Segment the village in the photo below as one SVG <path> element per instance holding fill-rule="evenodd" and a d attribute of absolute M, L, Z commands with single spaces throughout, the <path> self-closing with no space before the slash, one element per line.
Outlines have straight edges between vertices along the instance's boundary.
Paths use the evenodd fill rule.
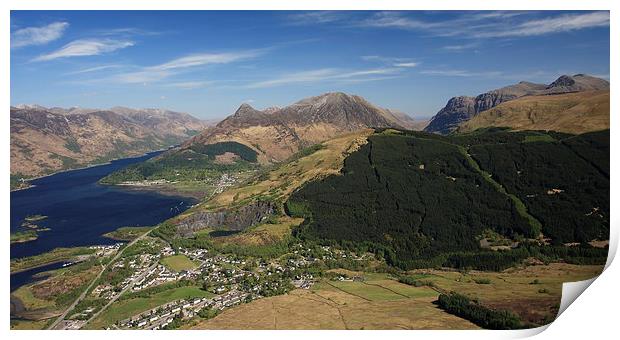
<path fill-rule="evenodd" d="M 285 293 L 293 289 L 310 289 L 317 279 L 306 269 L 317 261 L 322 261 L 347 258 L 360 261 L 364 256 L 359 257 L 351 253 L 325 246 L 320 249 L 321 257 L 315 257 L 312 252 L 301 245 L 296 245 L 291 253 L 276 259 L 268 260 L 231 254 L 222 254 L 203 249 L 175 249 L 155 238 L 141 241 L 141 246 L 148 246 L 149 251 L 143 251 L 121 258 L 110 264 L 109 269 L 112 276 L 126 274 L 122 279 L 102 281 L 94 287 L 90 293 L 90 299 L 108 301 L 104 306 L 92 306 L 79 311 L 75 311 L 67 322 L 66 329 L 80 329 L 119 299 L 148 294 L 154 290 L 164 290 L 186 285 L 199 286 L 209 297 L 184 298 L 170 301 L 117 322 L 108 327 L 118 329 L 168 329 L 177 318 L 181 322 L 200 316 L 208 315 L 212 316 L 227 308 L 261 298 Z M 121 244 L 110 246 L 97 246 L 97 256 L 108 256 L 117 252 Z M 171 259 L 180 260 L 186 267 L 176 267 L 169 264 Z"/>

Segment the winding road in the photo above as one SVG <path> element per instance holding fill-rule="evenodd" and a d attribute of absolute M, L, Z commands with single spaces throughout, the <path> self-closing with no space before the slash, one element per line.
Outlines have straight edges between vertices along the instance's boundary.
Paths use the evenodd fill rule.
<path fill-rule="evenodd" d="M 90 290 L 109 266 L 116 261 L 125 250 L 134 244 L 148 235 L 154 229 L 152 229 L 135 239 L 129 243 L 112 258 L 106 265 L 102 265 L 102 269 L 83 292 L 47 329 L 55 329 L 66 318 L 67 314 L 75 308 L 79 302 L 81 302 L 86 296 Z M 64 329 L 63 327 L 59 329 Z"/>

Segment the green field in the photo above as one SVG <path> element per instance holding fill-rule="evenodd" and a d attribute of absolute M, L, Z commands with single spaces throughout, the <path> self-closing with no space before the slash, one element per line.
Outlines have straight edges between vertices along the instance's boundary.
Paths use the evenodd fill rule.
<path fill-rule="evenodd" d="M 130 241 L 137 238 L 151 229 L 153 227 L 122 227 L 110 232 L 103 235 L 105 237 L 117 240 L 126 241 Z"/>
<path fill-rule="evenodd" d="M 364 281 L 325 281 L 322 285 L 328 285 L 347 293 L 369 301 L 391 301 L 412 298 L 417 298 L 434 297 L 438 295 L 436 291 L 428 287 L 415 287 L 401 283 L 389 278 L 384 274 L 380 274 L 364 273 Z"/>
<path fill-rule="evenodd" d="M 88 329 L 99 329 L 142 312 L 156 307 L 169 302 L 181 299 L 190 299 L 200 297 L 210 297 L 215 296 L 211 293 L 203 290 L 195 286 L 185 286 L 171 289 L 158 293 L 152 295 L 146 298 L 136 298 L 127 300 L 123 300 L 116 302 L 89 324 L 85 327 Z"/>
<path fill-rule="evenodd" d="M 161 261 L 165 266 L 174 271 L 179 272 L 185 270 L 189 270 L 193 269 L 197 267 L 196 263 L 192 261 L 184 255 L 173 255 L 175 256 L 170 256 L 162 259 Z"/>
<path fill-rule="evenodd" d="M 23 304 L 26 310 L 32 310 L 44 308 L 54 308 L 55 306 L 54 302 L 52 301 L 40 299 L 34 296 L 32 290 L 27 286 L 22 286 L 10 294 L 20 299 Z"/>

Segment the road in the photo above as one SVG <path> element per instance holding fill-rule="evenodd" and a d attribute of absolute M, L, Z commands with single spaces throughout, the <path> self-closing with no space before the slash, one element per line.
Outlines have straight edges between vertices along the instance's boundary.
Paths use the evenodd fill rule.
<path fill-rule="evenodd" d="M 84 326 L 91 322 L 93 320 L 98 316 L 104 311 L 122 295 L 134 286 L 136 282 L 138 282 L 146 277 L 151 270 L 157 267 L 158 263 L 159 262 L 155 262 L 152 266 L 147 269 L 144 273 L 136 278 L 130 283 L 120 292 L 116 295 L 104 306 L 98 311 L 89 318 L 84 325 Z"/>
<path fill-rule="evenodd" d="M 126 247 L 121 250 L 104 266 L 102 266 L 102 269 L 83 292 L 47 329 L 55 329 L 59 323 L 63 321 L 69 312 L 75 308 L 79 302 L 81 302 L 86 296 L 90 290 L 109 266 L 116 261 L 125 250 L 134 244 L 148 235 L 154 229 L 152 229 L 130 242 Z"/>

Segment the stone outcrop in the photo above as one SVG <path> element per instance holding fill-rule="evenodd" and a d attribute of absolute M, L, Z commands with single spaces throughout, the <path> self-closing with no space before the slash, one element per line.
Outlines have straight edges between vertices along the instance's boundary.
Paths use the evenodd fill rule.
<path fill-rule="evenodd" d="M 275 212 L 276 208 L 272 202 L 259 201 L 234 209 L 228 209 L 211 212 L 197 212 L 181 221 L 177 226 L 177 232 L 180 236 L 185 237 L 191 236 L 197 231 L 207 228 L 224 228 L 230 230 L 240 231 L 257 224 L 264 220 Z"/>

